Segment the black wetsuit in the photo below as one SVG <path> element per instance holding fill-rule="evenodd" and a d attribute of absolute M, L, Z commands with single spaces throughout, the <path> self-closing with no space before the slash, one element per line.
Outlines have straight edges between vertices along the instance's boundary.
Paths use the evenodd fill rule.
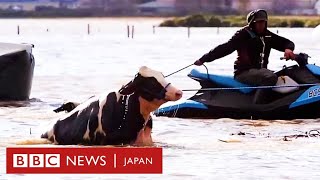
<path fill-rule="evenodd" d="M 268 60 L 270 53 L 271 48 L 281 51 L 285 52 L 285 49 L 289 49 L 294 50 L 295 46 L 293 42 L 283 37 L 277 35 L 273 33 L 266 29 L 265 33 L 258 35 L 251 30 L 248 25 L 235 33 L 231 39 L 227 42 L 218 46 L 210 51 L 210 52 L 204 55 L 200 59 L 200 61 L 205 62 L 210 62 L 214 60 L 218 59 L 230 54 L 236 50 L 238 53 L 238 57 L 234 64 L 235 76 L 243 71 L 253 68 L 259 69 L 262 68 L 267 68 Z"/>

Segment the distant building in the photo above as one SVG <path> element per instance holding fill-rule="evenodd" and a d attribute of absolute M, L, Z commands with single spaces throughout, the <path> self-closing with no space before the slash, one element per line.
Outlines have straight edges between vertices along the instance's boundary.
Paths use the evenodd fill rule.
<path fill-rule="evenodd" d="M 316 9 L 318 15 L 320 15 L 320 1 L 317 1 L 315 5 L 315 9 Z"/>
<path fill-rule="evenodd" d="M 137 5 L 138 0 L 79 0 L 80 2 L 80 7 L 78 8 L 87 9 L 96 9 L 103 10 L 107 13 L 111 15 L 114 14 L 128 14 L 128 15 L 132 14 L 137 11 L 136 5 Z M 143 2 L 145 1 L 140 1 Z"/>
<path fill-rule="evenodd" d="M 48 0 L 0 0 L 0 9 L 7 10 L 11 9 L 12 10 L 20 10 L 29 11 L 33 11 L 39 6 L 55 7 L 59 7 L 59 2 L 56 2 Z"/>
<path fill-rule="evenodd" d="M 265 9 L 269 11 L 269 12 L 273 12 L 277 14 L 306 15 L 316 14 L 316 12 L 315 5 L 318 0 L 233 0 L 232 3 L 232 8 L 237 10 L 242 13 L 252 11 L 250 10 L 259 9 Z"/>
<path fill-rule="evenodd" d="M 80 0 L 52 0 L 50 1 L 55 1 L 59 2 L 59 6 L 62 8 L 75 9 L 79 8 L 80 6 Z"/>
<path fill-rule="evenodd" d="M 180 15 L 200 13 L 206 13 L 229 14 L 239 13 L 244 14 L 254 9 L 262 8 L 267 10 L 272 13 L 280 14 L 309 15 L 317 14 L 317 9 L 320 9 L 320 4 L 316 5 L 320 0 L 0 0 L 0 9 L 9 9 L 18 11 L 22 10 L 27 11 L 33 11 L 40 7 L 66 8 L 73 9 L 94 9 L 98 10 L 103 14 L 114 15 L 112 14 L 121 15 L 136 15 L 137 13 L 143 15 Z"/>
<path fill-rule="evenodd" d="M 233 13 L 236 11 L 232 8 L 233 0 L 200 0 L 200 8 L 202 12 L 209 13 L 227 14 L 234 12 Z"/>
<path fill-rule="evenodd" d="M 203 12 L 214 13 L 218 11 L 228 11 L 229 8 L 230 10 L 231 2 L 233 0 L 157 0 L 142 4 L 140 4 L 136 7 L 142 12 L 149 13 L 147 12 L 156 14 L 159 13 L 163 14 L 167 13 L 172 14 L 181 14 L 198 13 Z"/>
<path fill-rule="evenodd" d="M 296 15 L 313 15 L 317 14 L 316 5 L 316 4 L 318 0 L 283 0 L 279 1 L 274 1 L 274 5 L 273 10 L 277 13 L 287 14 Z"/>
<path fill-rule="evenodd" d="M 91 8 L 103 8 L 105 3 L 106 2 L 109 0 L 79 0 L 80 8 L 88 9 Z"/>
<path fill-rule="evenodd" d="M 233 0 L 232 3 L 231 7 L 234 9 L 238 10 L 238 12 L 242 13 L 246 13 L 252 10 L 257 9 L 263 9 L 270 10 L 272 9 L 274 5 L 273 4 L 275 0 L 262 0 L 257 1 L 253 0 Z M 283 1 L 285 0 L 280 0 Z M 276 0 L 277 1 L 279 0 Z"/>
<path fill-rule="evenodd" d="M 150 15 L 155 14 L 171 14 L 176 12 L 175 4 L 175 0 L 155 0 L 157 1 L 146 2 L 148 3 L 139 4 L 136 6 L 140 14 Z"/>
<path fill-rule="evenodd" d="M 78 4 L 77 5 L 78 0 L 0 0 L 0 9 L 7 10 L 11 9 L 12 10 L 17 10 L 32 11 L 36 10 L 37 7 L 52 7 L 57 8 L 61 7 L 72 8 L 77 8 Z"/>
<path fill-rule="evenodd" d="M 200 11 L 201 11 L 201 0 L 175 0 L 175 7 L 178 13 L 196 13 Z"/>
<path fill-rule="evenodd" d="M 190 12 L 195 13 L 199 12 L 212 13 L 217 13 L 230 12 L 231 9 L 232 11 L 232 1 L 234 0 L 175 0 L 175 2 L 176 8 L 178 12 Z"/>
<path fill-rule="evenodd" d="M 122 14 L 131 14 L 136 12 L 137 11 L 136 6 L 136 0 L 105 0 L 103 5 L 106 11 L 109 12 L 117 13 Z"/>

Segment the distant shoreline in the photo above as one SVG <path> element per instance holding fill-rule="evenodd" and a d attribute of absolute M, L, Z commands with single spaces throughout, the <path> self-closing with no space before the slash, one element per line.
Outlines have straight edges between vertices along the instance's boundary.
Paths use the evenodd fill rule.
<path fill-rule="evenodd" d="M 159 25 L 162 27 L 241 27 L 247 25 L 246 16 L 237 16 L 233 15 L 225 16 L 207 15 L 198 14 L 182 17 L 176 17 L 165 20 Z M 320 16 L 269 16 L 268 27 L 317 27 L 320 23 Z"/>
<path fill-rule="evenodd" d="M 185 16 L 170 16 L 142 15 L 118 15 L 104 14 L 101 12 L 96 12 L 91 9 L 89 10 L 82 10 L 58 9 L 54 10 L 28 11 L 8 11 L 0 10 L 0 19 L 96 19 L 100 18 L 121 19 L 146 19 L 151 20 L 153 19 L 163 21 L 158 23 L 160 24 L 155 24 L 155 26 L 164 27 L 241 27 L 247 24 L 246 20 L 246 16 L 242 15 L 228 15 L 224 16 L 220 15 L 200 14 L 191 15 Z M 270 27 L 308 27 L 312 28 L 318 26 L 320 23 L 320 16 L 296 15 L 270 15 L 268 25 Z"/>
<path fill-rule="evenodd" d="M 170 19 L 169 17 L 158 17 L 140 16 L 87 16 L 79 17 L 65 16 L 61 16 L 43 17 L 31 17 L 33 16 L 27 17 L 1 17 L 0 15 L 0 19 L 100 19 L 98 18 L 104 19 L 102 18 L 111 19 L 150 19 L 165 20 L 163 21 Z"/>
<path fill-rule="evenodd" d="M 121 12 L 115 13 L 105 12 L 104 10 L 98 9 L 73 9 L 53 8 L 40 8 L 34 11 L 23 11 L 5 10 L 1 10 L 0 8 L 0 18 L 4 19 L 5 18 L 11 19 L 15 18 L 101 18 L 109 17 L 112 18 L 135 18 L 139 17 L 148 18 L 171 18 L 174 16 L 170 15 L 166 16 L 150 15 L 144 15 L 125 13 L 119 13 Z"/>

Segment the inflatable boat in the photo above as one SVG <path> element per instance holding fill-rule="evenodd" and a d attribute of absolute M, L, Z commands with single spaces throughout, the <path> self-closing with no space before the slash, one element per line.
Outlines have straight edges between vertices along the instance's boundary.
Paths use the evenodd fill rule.
<path fill-rule="evenodd" d="M 199 82 L 201 87 L 192 98 L 181 101 L 162 105 L 159 109 L 154 112 L 154 116 L 161 116 L 183 118 L 208 118 L 212 119 L 221 118 L 246 119 L 264 119 L 268 120 L 281 119 L 314 119 L 320 117 L 320 67 L 314 64 L 308 64 L 308 54 L 301 53 L 295 56 L 298 64 L 288 67 L 283 66 L 283 69 L 275 73 L 278 77 L 278 83 L 274 86 L 253 86 L 239 82 L 232 76 L 225 76 L 200 72 L 194 69 L 188 75 L 189 77 Z M 265 97 L 265 102 L 257 104 L 253 101 L 255 94 L 258 89 L 269 89 Z"/>
<path fill-rule="evenodd" d="M 0 43 L 0 100 L 3 101 L 12 101 L 10 100 L 19 101 L 28 100 L 30 95 L 32 84 L 33 75 L 34 69 L 35 64 L 34 59 L 32 52 L 33 44 L 20 44 Z"/>

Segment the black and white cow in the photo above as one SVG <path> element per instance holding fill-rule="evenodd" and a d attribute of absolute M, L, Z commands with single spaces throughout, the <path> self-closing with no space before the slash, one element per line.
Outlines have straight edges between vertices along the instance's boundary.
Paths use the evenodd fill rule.
<path fill-rule="evenodd" d="M 151 131 L 152 127 L 152 121 L 150 113 L 158 108 L 167 101 L 174 101 L 179 100 L 182 96 L 182 92 L 166 81 L 162 73 L 143 66 L 139 71 L 133 80 L 123 87 L 117 92 L 109 92 L 108 94 L 100 96 L 93 96 L 83 103 L 79 104 L 72 103 L 68 103 L 57 109 L 56 112 L 64 110 L 70 111 L 65 117 L 57 121 L 51 130 L 43 134 L 40 138 L 47 138 L 55 144 L 68 145 L 75 145 L 79 144 L 90 145 L 117 145 L 121 144 L 148 145 L 152 145 Z"/>

